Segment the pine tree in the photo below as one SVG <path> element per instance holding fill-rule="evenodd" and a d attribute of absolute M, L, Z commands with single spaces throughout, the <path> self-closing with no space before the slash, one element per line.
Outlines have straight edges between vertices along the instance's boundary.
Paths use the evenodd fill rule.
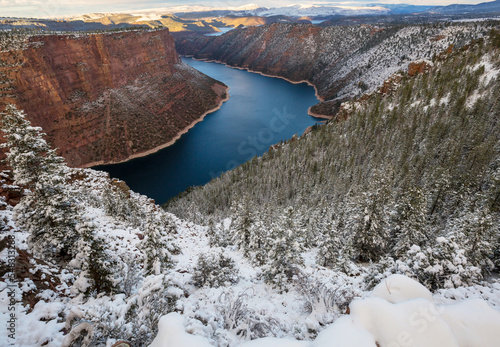
<path fill-rule="evenodd" d="M 272 234 L 270 235 L 273 239 L 270 245 L 271 247 L 268 258 L 270 261 L 267 265 L 264 272 L 264 277 L 267 282 L 282 290 L 286 289 L 286 285 L 299 270 L 298 266 L 303 264 L 303 259 L 300 253 L 300 246 L 292 229 L 285 229 L 283 226 L 279 225 L 274 227 Z"/>
<path fill-rule="evenodd" d="M 14 179 L 17 184 L 33 189 L 42 179 L 51 174 L 59 174 L 64 175 L 65 167 L 63 158 L 56 155 L 56 151 L 52 149 L 43 138 L 45 135 L 40 127 L 35 127 L 26 119 L 26 115 L 22 110 L 18 110 L 15 105 L 9 104 L 2 116 L 2 129 L 8 142 L 1 146 L 9 148 L 7 158 L 14 174 Z"/>
<path fill-rule="evenodd" d="M 239 249 L 243 251 L 245 256 L 249 256 L 250 248 L 250 241 L 254 219 L 252 213 L 250 209 L 249 204 L 238 204 L 237 208 L 235 209 L 233 213 L 236 217 L 234 221 L 231 226 L 232 232 L 232 238 L 233 242 Z"/>
<path fill-rule="evenodd" d="M 253 263 L 259 266 L 264 265 L 267 260 L 268 256 L 269 242 L 269 238 L 267 230 L 261 220 L 256 220 L 252 229 L 252 233 L 250 235 L 249 249 L 251 250 L 251 257 Z"/>
<path fill-rule="evenodd" d="M 156 205 L 151 207 L 144 223 L 144 237 L 139 246 L 143 252 L 145 273 L 148 275 L 161 273 L 166 269 L 172 266 L 171 252 L 172 246 L 164 239 L 168 236 L 167 231 L 171 228 L 162 217 L 162 210 L 161 212 Z"/>
<path fill-rule="evenodd" d="M 385 181 L 376 179 L 373 183 L 373 188 L 369 189 L 353 199 L 349 202 L 350 210 L 347 211 L 348 216 L 346 221 L 348 229 L 352 230 L 353 236 L 353 247 L 357 254 L 357 258 L 361 261 L 377 261 L 380 257 L 384 255 L 389 242 L 389 209 L 388 205 L 389 198 L 386 183 Z"/>
<path fill-rule="evenodd" d="M 463 215 L 451 221 L 451 226 L 452 232 L 456 240 L 465 251 L 465 255 L 470 263 L 478 267 L 485 272 L 491 271 L 494 267 L 493 259 L 494 255 L 495 239 L 495 235 L 498 235 L 498 226 L 493 223 L 490 212 L 486 206 L 480 206 L 476 209 L 472 203 Z"/>
<path fill-rule="evenodd" d="M 200 254 L 198 261 L 193 274 L 193 281 L 196 287 L 202 287 L 206 285 L 212 287 L 219 287 L 224 285 L 237 283 L 239 279 L 237 266 L 233 259 L 224 256 L 222 252 L 218 253 Z"/>
<path fill-rule="evenodd" d="M 398 257 L 404 255 L 413 245 L 422 246 L 428 239 L 427 208 L 424 194 L 420 188 L 409 188 L 404 194 L 397 208 L 396 227 L 397 230 L 396 235 L 397 240 L 393 250 L 393 253 Z"/>
<path fill-rule="evenodd" d="M 70 264 L 82 270 L 82 275 L 89 280 L 89 286 L 86 291 L 87 295 L 93 291 L 110 294 L 115 288 L 114 278 L 113 276 L 116 272 L 117 263 L 105 249 L 105 241 L 100 237 L 96 235 L 97 226 L 91 218 L 85 216 L 81 222 L 76 227 L 80 237 L 77 248 L 79 252 Z"/>
<path fill-rule="evenodd" d="M 456 236 L 452 233 L 442 237 L 437 237 L 430 246 L 422 248 L 416 245 L 411 247 L 403 261 L 398 263 L 399 271 L 416 278 L 427 287 L 433 290 L 445 287 L 452 288 L 467 285 L 471 285 L 481 278 L 481 270 L 477 267 L 471 264 L 467 258 L 466 253 Z"/>
<path fill-rule="evenodd" d="M 343 241 L 341 236 L 336 226 L 335 220 L 329 219 L 326 225 L 326 230 L 321 236 L 318 247 L 318 256 L 317 261 L 319 265 L 324 266 L 332 266 L 338 262 L 341 256 L 343 245 Z"/>
<path fill-rule="evenodd" d="M 16 222 L 30 233 L 29 244 L 33 253 L 39 257 L 50 256 L 54 257 L 74 256 L 75 252 L 74 246 L 79 237 L 75 228 L 78 218 L 77 202 L 67 186 L 67 175 L 68 169 L 64 163 L 64 159 L 56 155 L 56 153 L 43 138 L 44 135 L 39 127 L 33 127 L 25 117 L 24 112 L 17 110 L 14 105 L 8 105 L 5 112 L 2 116 L 2 129 L 7 140 L 5 146 L 10 149 L 7 157 L 13 171 L 15 180 L 17 184 L 27 187 L 30 191 L 15 208 L 15 214 Z"/>

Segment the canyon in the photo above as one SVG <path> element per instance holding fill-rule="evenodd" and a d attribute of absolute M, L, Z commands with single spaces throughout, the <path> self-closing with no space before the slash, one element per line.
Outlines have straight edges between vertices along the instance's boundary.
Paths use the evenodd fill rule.
<path fill-rule="evenodd" d="M 399 71 L 407 72 L 409 64 L 416 60 L 427 59 L 450 48 L 463 46 L 472 39 L 480 36 L 486 32 L 487 28 L 472 29 L 471 25 L 464 23 L 450 25 L 441 23 L 437 25 L 384 25 L 318 26 L 310 24 L 288 24 L 284 23 L 245 28 L 239 27 L 215 38 L 191 33 L 173 33 L 178 53 L 198 59 L 221 62 L 231 66 L 282 78 L 295 82 L 306 81 L 315 86 L 320 102 L 310 108 L 309 113 L 314 116 L 330 118 L 336 114 L 342 102 L 375 90 L 383 83 L 385 78 Z"/>
<path fill-rule="evenodd" d="M 203 74 L 183 63 L 175 50 L 174 41 L 168 29 L 161 30 L 117 32 L 113 33 L 27 36 L 21 46 L 0 52 L 0 104 L 13 103 L 24 110 L 33 125 L 42 127 L 50 144 L 65 158 L 70 166 L 80 167 L 119 162 L 150 153 L 170 144 L 212 110 L 217 109 L 227 97 L 227 86 Z"/>

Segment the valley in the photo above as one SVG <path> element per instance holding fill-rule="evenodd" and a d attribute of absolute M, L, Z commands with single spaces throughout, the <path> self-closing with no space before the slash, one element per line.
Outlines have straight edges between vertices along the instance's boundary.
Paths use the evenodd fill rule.
<path fill-rule="evenodd" d="M 354 26 L 330 26 L 322 28 L 314 25 L 299 25 L 277 24 L 266 26 L 234 29 L 222 36 L 211 37 L 179 33 L 175 34 L 176 48 L 181 55 L 191 55 L 195 58 L 219 61 L 234 66 L 286 78 L 292 81 L 307 81 L 316 86 L 320 98 L 325 100 L 310 108 L 313 114 L 331 117 L 336 114 L 341 102 L 374 90 L 382 85 L 385 79 L 397 71 L 407 69 L 410 62 L 422 59 L 429 59 L 447 49 L 459 48 L 474 38 L 479 37 L 486 32 L 474 29 L 471 25 L 465 24 L 446 25 L 442 24 L 417 26 L 386 25 L 381 27 L 368 25 Z"/>
<path fill-rule="evenodd" d="M 171 146 L 153 155 L 116 165 L 100 166 L 95 169 L 108 171 L 111 176 L 126 181 L 132 190 L 153 198 L 157 203 L 161 204 L 187 189 L 191 187 L 205 184 L 222 173 L 232 169 L 262 154 L 272 145 L 291 138 L 295 135 L 301 135 L 309 127 L 324 120 L 307 116 L 307 109 L 317 101 L 313 88 L 304 84 L 294 85 L 280 79 L 265 77 L 236 69 L 232 69 L 221 64 L 196 61 L 190 58 L 182 58 L 183 62 L 221 82 L 229 87 L 228 95 L 229 99 L 219 110 L 207 116 L 205 120 L 197 125 Z"/>
<path fill-rule="evenodd" d="M 87 5 L 97 12 L 63 17 L 67 5 L 61 0 L 61 18 L 0 18 L 0 121 L 5 159 L 0 176 L 0 320 L 8 323 L 0 331 L 0 345 L 32 346 L 183 347 L 385 347 L 408 346 L 491 347 L 497 342 L 500 319 L 500 52 L 499 2 L 435 6 L 418 4 L 374 4 L 358 6 L 302 5 L 263 7 L 253 4 L 236 7 L 186 4 L 162 9 L 115 8 Z"/>

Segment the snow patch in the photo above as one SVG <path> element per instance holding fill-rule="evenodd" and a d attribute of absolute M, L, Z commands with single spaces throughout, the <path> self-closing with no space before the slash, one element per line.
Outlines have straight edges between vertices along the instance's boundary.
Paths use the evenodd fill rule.
<path fill-rule="evenodd" d="M 371 294 L 373 297 L 377 297 L 385 300 L 391 303 L 398 303 L 406 300 L 418 298 L 422 298 L 432 302 L 432 295 L 427 288 L 414 280 L 402 275 L 396 274 L 383 280 L 374 288 Z"/>
<path fill-rule="evenodd" d="M 173 312 L 166 315 L 161 318 L 158 325 L 158 334 L 149 347 L 213 347 L 208 341 L 201 337 L 192 335 L 185 332 L 184 327 L 184 318 L 178 313 Z"/>

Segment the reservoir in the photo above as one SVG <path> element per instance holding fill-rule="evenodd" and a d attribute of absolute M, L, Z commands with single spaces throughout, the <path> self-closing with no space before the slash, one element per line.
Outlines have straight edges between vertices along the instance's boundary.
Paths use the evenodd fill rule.
<path fill-rule="evenodd" d="M 181 58 L 184 62 L 230 87 L 229 93 L 230 97 L 219 110 L 209 114 L 172 145 L 153 154 L 118 164 L 99 166 L 94 169 L 110 172 L 110 176 L 124 180 L 133 191 L 146 195 L 161 204 L 190 187 L 205 184 L 225 171 L 232 169 L 257 155 L 263 154 L 271 145 L 290 138 L 295 134 L 301 135 L 307 127 L 323 120 L 307 115 L 308 108 L 317 103 L 314 88 L 305 83 L 293 84 L 282 79 L 269 77 L 242 70 L 231 68 L 219 63 L 197 61 L 190 58 Z"/>

